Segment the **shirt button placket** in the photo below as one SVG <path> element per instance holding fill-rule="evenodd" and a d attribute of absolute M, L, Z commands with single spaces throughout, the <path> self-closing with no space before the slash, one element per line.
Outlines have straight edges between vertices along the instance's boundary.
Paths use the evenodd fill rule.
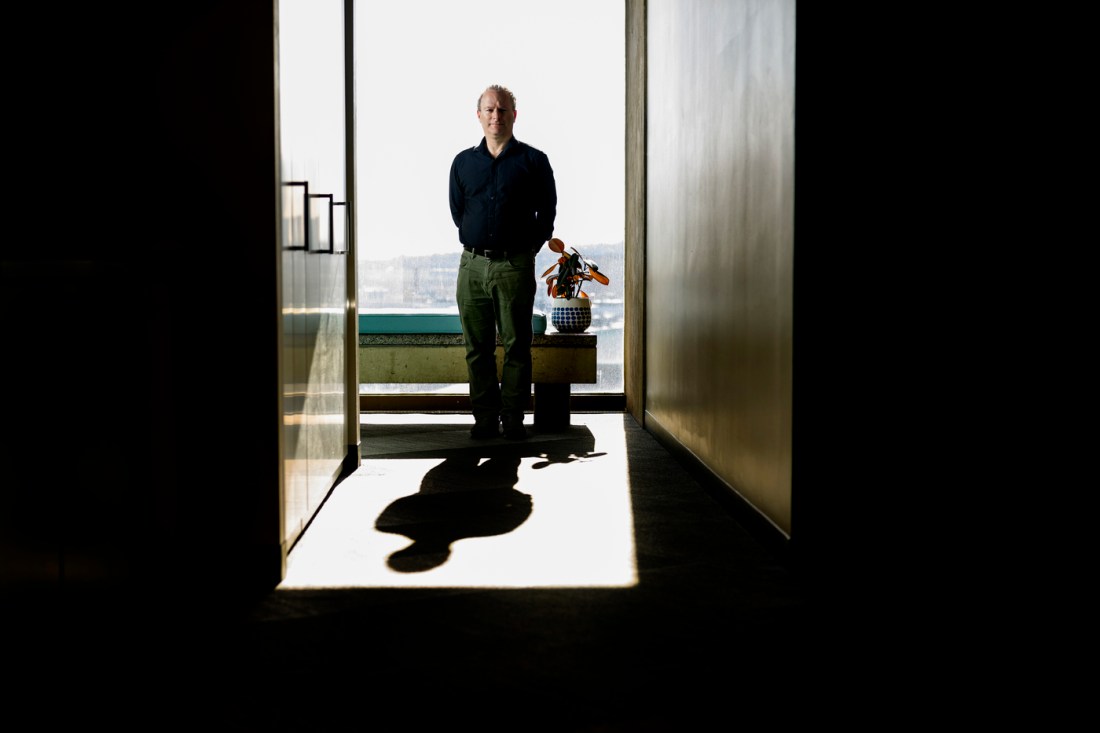
<path fill-rule="evenodd" d="M 497 187 L 498 161 L 494 160 L 490 168 L 490 202 L 488 220 L 488 229 L 487 233 L 489 242 L 488 243 L 491 249 L 495 243 L 494 238 L 495 225 L 498 202 L 497 204 L 497 196 L 498 192 Z"/>

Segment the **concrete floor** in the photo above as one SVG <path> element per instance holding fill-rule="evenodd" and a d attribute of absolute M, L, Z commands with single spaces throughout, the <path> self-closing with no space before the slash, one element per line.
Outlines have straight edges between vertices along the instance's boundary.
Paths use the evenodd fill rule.
<path fill-rule="evenodd" d="M 105 618 L 83 613 L 22 666 L 23 681 L 43 680 L 36 690 L 56 719 L 142 724 L 150 715 L 185 726 L 222 724 L 237 729 L 343 728 L 604 731 L 709 729 L 736 709 L 742 721 L 783 716 L 790 705 L 807 705 L 836 683 L 838 665 L 853 658 L 851 640 L 838 636 L 794 575 L 737 522 L 727 509 L 627 414 L 576 414 L 567 432 L 535 435 L 523 442 L 469 440 L 467 415 L 365 415 L 361 468 L 337 486 L 291 553 L 285 584 L 242 611 L 196 589 L 181 613 L 159 598 Z"/>

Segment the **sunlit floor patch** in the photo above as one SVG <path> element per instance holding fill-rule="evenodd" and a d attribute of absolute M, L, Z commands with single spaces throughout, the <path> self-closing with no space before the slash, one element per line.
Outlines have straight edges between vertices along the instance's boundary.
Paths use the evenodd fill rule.
<path fill-rule="evenodd" d="M 574 414 L 572 435 L 534 434 L 527 442 L 471 441 L 462 415 L 366 415 L 362 467 L 338 485 L 290 554 L 283 589 L 350 587 L 621 587 L 636 584 L 633 529 L 622 414 Z M 578 432 L 591 437 L 580 451 L 574 438 Z"/>

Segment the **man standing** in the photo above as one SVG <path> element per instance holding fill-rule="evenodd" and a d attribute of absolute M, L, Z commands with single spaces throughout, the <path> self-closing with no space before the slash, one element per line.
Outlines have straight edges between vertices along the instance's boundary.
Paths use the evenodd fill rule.
<path fill-rule="evenodd" d="M 552 169 L 546 154 L 514 138 L 512 131 L 517 114 L 514 94 L 502 85 L 489 86 L 478 99 L 477 115 L 485 135 L 479 145 L 456 154 L 450 170 L 449 197 L 451 212 L 463 248 L 457 282 L 456 296 L 466 348 L 471 408 L 475 422 L 470 435 L 475 439 L 495 438 L 502 432 L 507 439 L 520 440 L 528 437 L 522 420 L 531 389 L 532 313 L 536 289 L 535 256 L 552 235 L 556 213 L 556 188 Z M 499 383 L 495 355 L 498 331 L 505 352 Z"/>

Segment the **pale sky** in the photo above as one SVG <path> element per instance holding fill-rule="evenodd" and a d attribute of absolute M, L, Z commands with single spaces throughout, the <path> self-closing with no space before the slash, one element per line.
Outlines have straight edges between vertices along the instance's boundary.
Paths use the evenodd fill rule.
<path fill-rule="evenodd" d="M 476 116 L 477 97 L 486 86 L 496 83 L 509 87 L 518 99 L 514 137 L 546 152 L 554 169 L 559 199 L 554 235 L 583 251 L 584 244 L 622 242 L 624 235 L 624 0 L 511 0 L 411 0 L 401 3 L 360 0 L 355 7 L 357 71 L 357 170 L 360 259 L 387 259 L 398 255 L 453 252 L 460 246 L 448 206 L 448 171 L 456 153 L 481 141 L 482 131 Z"/>

